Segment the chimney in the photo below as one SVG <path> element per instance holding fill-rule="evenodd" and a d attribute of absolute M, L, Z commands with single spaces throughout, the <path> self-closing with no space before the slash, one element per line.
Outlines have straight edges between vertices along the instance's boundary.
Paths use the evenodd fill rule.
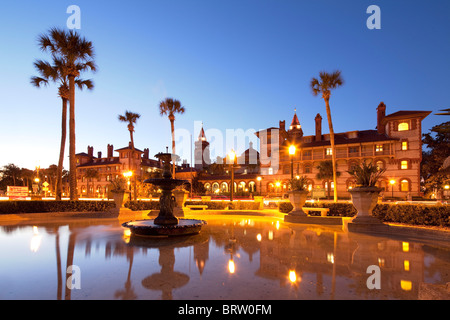
<path fill-rule="evenodd" d="M 108 144 L 107 147 L 107 157 L 109 158 L 113 157 L 113 145 Z"/>
<path fill-rule="evenodd" d="M 145 148 L 144 151 L 143 158 L 145 159 L 149 159 L 149 148 Z"/>
<path fill-rule="evenodd" d="M 279 121 L 279 128 L 281 132 L 285 131 L 285 120 L 281 121 Z"/>
<path fill-rule="evenodd" d="M 385 134 L 385 125 L 382 124 L 382 120 L 384 119 L 386 110 L 386 106 L 382 101 L 377 108 L 377 130 L 379 134 Z"/>
<path fill-rule="evenodd" d="M 315 118 L 315 141 L 321 141 L 322 139 L 322 118 L 320 114 L 318 113 Z"/>
<path fill-rule="evenodd" d="M 102 158 L 102 153 L 100 150 L 98 153 L 98 158 Z"/>
<path fill-rule="evenodd" d="M 87 150 L 88 148 L 88 156 L 91 158 L 93 158 L 93 147 L 92 146 L 88 146 Z"/>

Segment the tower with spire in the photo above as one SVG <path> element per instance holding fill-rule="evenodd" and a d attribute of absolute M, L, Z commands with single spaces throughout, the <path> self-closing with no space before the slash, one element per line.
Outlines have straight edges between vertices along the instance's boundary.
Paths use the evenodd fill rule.
<path fill-rule="evenodd" d="M 194 165 L 195 169 L 200 170 L 201 170 L 205 167 L 211 164 L 210 156 L 209 143 L 206 138 L 206 136 L 202 125 L 197 141 L 195 141 L 194 161 Z"/>
<path fill-rule="evenodd" d="M 294 116 L 291 123 L 288 133 L 289 137 L 296 139 L 298 138 L 299 139 L 303 137 L 303 132 L 298 118 L 296 113 L 296 109 L 295 108 Z"/>

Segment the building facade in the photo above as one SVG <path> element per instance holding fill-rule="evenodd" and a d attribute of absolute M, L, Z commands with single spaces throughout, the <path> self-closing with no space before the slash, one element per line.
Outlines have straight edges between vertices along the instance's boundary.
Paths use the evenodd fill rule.
<path fill-rule="evenodd" d="M 348 172 L 353 166 L 371 162 L 385 170 L 378 185 L 384 189 L 383 196 L 410 199 L 414 196 L 420 196 L 420 165 L 422 157 L 422 133 L 421 122 L 432 112 L 426 111 L 400 111 L 386 115 L 386 106 L 382 101 L 376 110 L 376 129 L 343 132 L 335 134 L 336 161 L 338 174 L 337 183 L 338 198 L 350 198 L 349 190 L 355 186 L 355 180 Z M 313 193 L 318 190 L 326 194 L 328 190 L 332 193 L 334 187 L 332 177 L 324 178 L 319 168 L 324 161 L 331 161 L 332 153 L 330 135 L 322 132 L 322 118 L 319 113 L 315 118 L 315 135 L 305 136 L 299 119 L 295 111 L 290 127 L 286 128 L 285 121 L 279 121 L 279 127 L 271 127 L 256 133 L 260 141 L 260 151 L 257 162 L 258 168 L 253 172 L 240 172 L 235 178 L 235 191 L 248 190 L 254 195 L 259 194 L 268 196 L 281 195 L 290 190 L 289 180 L 293 177 L 304 176 L 308 179 L 308 189 Z M 219 194 L 223 191 L 229 191 L 230 183 L 230 176 L 211 176 L 201 178 L 207 191 L 213 194 Z M 295 146 L 295 152 L 292 156 L 289 152 L 289 146 Z"/>
<path fill-rule="evenodd" d="M 108 196 L 111 181 L 131 171 L 134 174 L 128 178 L 131 184 L 135 181 L 143 181 L 147 174 L 161 170 L 161 166 L 158 160 L 150 159 L 148 147 L 142 151 L 136 148 L 132 149 L 131 142 L 126 147 L 114 150 L 113 145 L 107 144 L 107 157 L 103 157 L 101 152 L 97 152 L 97 157 L 94 156 L 94 150 L 92 146 L 88 146 L 87 153 L 80 153 L 76 154 L 77 171 L 77 192 L 79 197 L 84 197 L 107 198 Z M 114 156 L 114 151 L 119 154 Z"/>

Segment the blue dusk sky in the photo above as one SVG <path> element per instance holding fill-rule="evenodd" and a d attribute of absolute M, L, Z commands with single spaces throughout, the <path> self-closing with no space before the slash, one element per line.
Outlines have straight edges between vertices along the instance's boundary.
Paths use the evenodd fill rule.
<path fill-rule="evenodd" d="M 36 166 L 47 167 L 58 162 L 61 130 L 61 102 L 55 85 L 37 89 L 30 85 L 30 77 L 36 74 L 33 65 L 35 59 L 51 59 L 37 47 L 37 36 L 53 27 L 67 28 L 67 7 L 77 4 L 81 11 L 81 28 L 77 31 L 93 43 L 99 72 L 82 76 L 94 80 L 95 90 L 76 93 L 76 152 L 87 152 L 87 146 L 94 146 L 94 156 L 100 150 L 105 156 L 107 144 L 113 144 L 116 149 L 126 146 L 129 140 L 127 126 L 116 119 L 127 110 L 142 114 L 135 128 L 135 146 L 140 149 L 149 148 L 151 157 L 172 144 L 169 119 L 159 116 L 158 105 L 166 96 L 178 99 L 186 109 L 186 114 L 176 116 L 175 127 L 185 138 L 177 151 L 190 162 L 190 135 L 197 139 L 202 121 L 208 138 L 214 137 L 217 143 L 212 158 L 223 155 L 231 147 L 242 153 L 249 141 L 258 142 L 251 132 L 278 125 L 284 119 L 289 126 L 296 108 L 305 135 L 314 135 L 314 118 L 318 112 L 323 116 L 323 132 L 328 133 L 324 101 L 312 94 L 308 83 L 322 71 L 341 70 L 346 84 L 333 92 L 330 100 L 335 132 L 376 129 L 376 108 L 382 100 L 386 104 L 388 114 L 401 110 L 426 110 L 434 112 L 423 121 L 423 133 L 427 132 L 435 125 L 448 121 L 448 117 L 434 115 L 438 110 L 450 107 L 450 0 L 294 0 L 228 0 L 72 1 L 20 0 L 3 2 L 0 13 L 0 105 L 1 111 L 0 140 L 0 166 L 11 163 L 32 169 Z M 379 6 L 381 13 L 381 29 L 370 30 L 366 23 L 371 14 L 366 12 L 370 4 Z M 247 132 L 249 136 L 243 145 L 225 137 L 230 132 Z M 68 160 L 68 138 L 65 155 Z"/>

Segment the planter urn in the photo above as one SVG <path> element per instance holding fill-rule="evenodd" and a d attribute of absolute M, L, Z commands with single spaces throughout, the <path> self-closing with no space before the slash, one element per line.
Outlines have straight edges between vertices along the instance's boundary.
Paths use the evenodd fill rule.
<path fill-rule="evenodd" d="M 289 216 L 307 216 L 307 215 L 302 209 L 305 203 L 307 198 L 308 192 L 307 190 L 298 191 L 294 190 L 295 191 L 290 191 L 288 192 L 289 200 L 293 207 L 293 210 L 288 213 Z"/>
<path fill-rule="evenodd" d="M 189 192 L 184 190 L 173 190 L 172 192 L 175 199 L 176 205 L 174 208 L 174 215 L 177 216 L 184 217 L 184 212 L 183 210 L 185 202 L 187 199 Z"/>
<path fill-rule="evenodd" d="M 352 221 L 352 223 L 373 224 L 383 224 L 378 218 L 372 216 L 372 212 L 375 207 L 377 203 L 379 194 L 383 189 L 376 187 L 356 187 L 349 191 L 351 195 L 353 204 L 357 211 L 357 215 L 355 217 Z"/>

